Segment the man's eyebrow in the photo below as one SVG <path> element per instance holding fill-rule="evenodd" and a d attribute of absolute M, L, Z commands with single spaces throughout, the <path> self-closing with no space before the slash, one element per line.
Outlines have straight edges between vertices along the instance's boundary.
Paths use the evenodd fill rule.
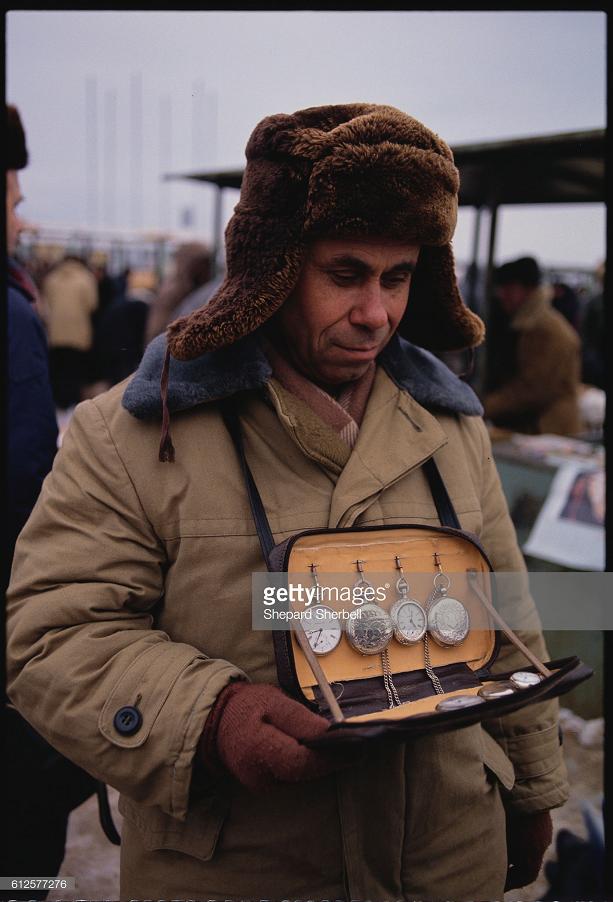
<path fill-rule="evenodd" d="M 397 264 L 386 271 L 387 273 L 404 272 L 410 273 L 414 272 L 416 264 L 411 261 L 405 261 Z"/>
<path fill-rule="evenodd" d="M 323 268 L 328 268 L 334 266 L 344 266 L 355 269 L 360 272 L 368 273 L 373 272 L 372 266 L 360 258 L 347 254 L 339 254 L 331 257 L 320 264 Z M 411 273 L 415 270 L 415 263 L 411 261 L 402 261 L 385 271 L 388 273 L 404 272 Z"/>

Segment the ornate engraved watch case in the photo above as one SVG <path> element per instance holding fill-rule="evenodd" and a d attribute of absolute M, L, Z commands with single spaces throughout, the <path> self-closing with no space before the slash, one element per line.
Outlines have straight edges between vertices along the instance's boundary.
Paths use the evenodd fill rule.
<path fill-rule="evenodd" d="M 379 654 L 386 649 L 394 633 L 394 628 L 390 615 L 380 606 L 371 602 L 365 602 L 359 609 L 360 614 L 348 622 L 346 630 L 347 638 L 351 646 L 357 651 L 365 655 L 372 655 Z"/>

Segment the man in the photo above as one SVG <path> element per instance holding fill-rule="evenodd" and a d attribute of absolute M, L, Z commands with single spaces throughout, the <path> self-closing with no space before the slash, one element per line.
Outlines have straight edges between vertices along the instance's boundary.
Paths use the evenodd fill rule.
<path fill-rule="evenodd" d="M 18 209 L 23 199 L 19 181 L 19 171 L 27 165 L 28 157 L 24 132 L 17 108 L 7 105 L 8 138 L 8 154 L 6 174 L 6 220 L 8 280 L 7 308 L 8 312 L 9 414 L 8 444 L 9 536 L 9 560 L 19 531 L 25 523 L 39 494 L 43 479 L 50 470 L 57 448 L 57 423 L 49 381 L 47 344 L 43 327 L 35 307 L 37 290 L 28 274 L 14 258 L 20 234 L 26 225 L 19 215 Z"/>
<path fill-rule="evenodd" d="M 70 252 L 48 272 L 43 282 L 42 293 L 47 312 L 50 353 L 50 367 L 52 387 L 56 404 L 61 410 L 68 410 L 81 400 L 83 388 L 92 381 L 93 316 L 98 306 L 98 285 L 94 274 L 79 256 Z"/>
<path fill-rule="evenodd" d="M 499 374 L 503 383 L 484 397 L 485 416 L 497 426 L 525 433 L 551 433 L 571 436 L 581 430 L 578 395 L 581 372 L 580 341 L 576 332 L 563 316 L 551 306 L 551 294 L 542 283 L 542 275 L 536 259 L 525 257 L 506 263 L 495 271 L 496 291 L 504 312 L 516 337 L 515 348 L 515 371 L 506 375 Z"/>
<path fill-rule="evenodd" d="M 474 393 L 430 353 L 399 338 L 400 329 L 421 345 L 452 350 L 482 341 L 482 322 L 463 306 L 457 289 L 450 243 L 457 214 L 458 175 L 448 145 L 416 120 L 389 106 L 356 104 L 321 107 L 266 118 L 250 136 L 241 198 L 226 232 L 227 278 L 207 306 L 174 324 L 149 346 L 135 378 L 76 410 L 43 499 L 19 545 L 9 611 L 11 696 L 63 749 L 122 792 L 122 898 L 278 899 L 499 899 L 505 887 L 508 843 L 520 886 L 534 879 L 551 836 L 550 808 L 563 804 L 568 791 L 558 738 L 556 704 L 541 703 L 492 723 L 403 743 L 369 745 L 362 755 L 341 756 L 310 749 L 302 743 L 328 729 L 326 721 L 279 691 L 271 636 L 251 629 L 251 573 L 265 569 L 240 466 L 218 402 L 231 400 L 239 416 L 247 457 L 277 543 L 305 528 L 439 521 L 420 465 L 434 455 L 463 528 L 479 534 L 496 568 L 521 571 L 523 567 Z M 498 662 L 502 669 L 523 663 L 506 644 Z M 539 632 L 523 636 L 537 654 L 547 655 Z M 531 615 L 528 599 L 517 598 L 518 614 Z"/>
<path fill-rule="evenodd" d="M 30 515 L 56 454 L 58 430 L 49 378 L 46 337 L 36 309 L 36 289 L 29 276 L 13 258 L 24 223 L 17 211 L 22 198 L 18 172 L 29 162 L 25 134 L 17 108 L 7 105 L 6 222 L 8 261 L 7 321 L 8 329 L 8 373 L 6 505 L 5 513 L 8 536 L 2 586 L 5 592 L 17 537 Z M 69 811 L 86 799 L 95 790 L 92 778 L 53 749 L 12 706 L 3 705 L 3 731 L 6 755 L 4 810 L 11 813 L 0 857 L 0 871 L 6 875 L 56 876 L 63 860 Z M 46 891 L 27 890 L 26 898 L 46 898 Z"/>

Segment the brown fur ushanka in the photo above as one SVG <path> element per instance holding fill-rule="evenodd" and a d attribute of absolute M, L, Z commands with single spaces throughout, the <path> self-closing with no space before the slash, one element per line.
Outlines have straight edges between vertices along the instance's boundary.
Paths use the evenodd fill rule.
<path fill-rule="evenodd" d="M 415 119 L 388 105 L 354 104 L 307 108 L 291 115 L 279 114 L 267 117 L 256 126 L 246 147 L 247 162 L 239 201 L 226 230 L 227 277 L 208 305 L 172 323 L 167 330 L 170 353 L 184 361 L 230 344 L 255 330 L 280 308 L 296 284 L 308 242 L 325 237 L 380 237 L 421 244 L 420 258 L 411 282 L 409 304 L 399 331 L 411 342 L 435 350 L 461 349 L 479 344 L 484 338 L 483 322 L 462 303 L 456 280 L 451 240 L 456 225 L 459 178 L 448 144 Z"/>

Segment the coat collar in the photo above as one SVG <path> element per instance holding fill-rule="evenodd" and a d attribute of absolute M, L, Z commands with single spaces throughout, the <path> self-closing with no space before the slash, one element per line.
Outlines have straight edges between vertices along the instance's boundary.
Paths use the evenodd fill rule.
<path fill-rule="evenodd" d="M 255 332 L 227 348 L 204 354 L 190 361 L 181 361 L 171 358 L 168 391 L 168 406 L 171 413 L 189 409 L 197 405 L 230 396 L 240 391 L 261 389 L 270 381 L 272 371 Z M 483 409 L 473 390 L 450 371 L 448 367 L 432 354 L 395 335 L 377 360 L 395 383 L 425 408 L 470 415 L 483 415 Z M 161 334 L 149 344 L 138 369 L 125 390 L 122 401 L 124 408 L 135 417 L 146 420 L 161 418 L 160 380 L 166 348 L 166 336 Z"/>

